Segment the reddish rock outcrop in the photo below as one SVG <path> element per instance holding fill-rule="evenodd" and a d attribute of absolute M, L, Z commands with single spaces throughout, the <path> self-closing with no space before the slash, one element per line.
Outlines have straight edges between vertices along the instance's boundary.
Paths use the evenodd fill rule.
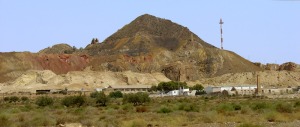
<path fill-rule="evenodd" d="M 64 74 L 70 71 L 80 71 L 87 67 L 89 62 L 89 58 L 87 55 L 65 54 L 45 54 L 25 53 L 0 53 L 0 82 L 4 82 L 11 79 L 5 75 L 5 74 L 15 71 L 37 70 L 50 70 L 57 74 Z"/>

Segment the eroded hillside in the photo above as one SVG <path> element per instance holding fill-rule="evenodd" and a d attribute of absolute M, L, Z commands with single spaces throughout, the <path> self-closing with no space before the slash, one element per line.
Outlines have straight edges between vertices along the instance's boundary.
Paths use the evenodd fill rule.
<path fill-rule="evenodd" d="M 17 53 L 0 53 L 0 82 L 5 82 L 16 78 L 28 70 L 50 70 L 56 73 L 57 74 L 63 74 L 72 71 L 80 71 L 86 68 L 89 62 L 89 57 L 85 55 L 67 54 L 40 54 L 25 52 L 19 52 Z"/>
<path fill-rule="evenodd" d="M 280 65 L 263 65 L 258 63 L 254 64 L 233 52 L 217 48 L 207 43 L 187 28 L 171 21 L 146 14 L 137 18 L 100 43 L 97 38 L 83 49 L 77 49 L 66 44 L 59 44 L 42 50 L 38 53 L 21 52 L 17 53 L 13 52 L 9 53 L 0 53 L 0 82 L 4 89 L 14 88 L 22 90 L 35 88 L 45 88 L 49 87 L 58 88 L 68 87 L 73 88 L 92 88 L 100 86 L 113 85 L 122 85 L 143 84 L 154 85 L 161 81 L 177 80 L 182 81 L 187 81 L 191 85 L 198 83 L 209 85 L 246 84 L 256 84 L 256 74 L 260 75 L 262 84 L 280 86 L 294 86 L 299 85 L 299 65 L 290 62 Z M 265 70 L 278 70 L 276 71 L 263 71 Z"/>
<path fill-rule="evenodd" d="M 81 89 L 89 90 L 93 90 L 96 88 L 102 88 L 110 86 L 125 85 L 156 85 L 161 82 L 165 81 L 171 81 L 161 73 L 137 73 L 129 71 L 123 72 L 113 72 L 109 71 L 105 72 L 98 72 L 86 70 L 84 71 L 73 71 L 66 74 L 60 74 L 58 75 L 49 70 L 40 71 L 34 70 L 25 71 L 25 72 L 12 81 L 4 83 L 0 86 L 0 93 L 7 92 L 35 92 L 36 89 L 63 89 L 67 88 L 69 90 L 83 90 Z"/>
<path fill-rule="evenodd" d="M 300 86 L 300 72 L 294 71 L 287 71 L 283 70 L 285 71 L 268 71 L 250 72 L 234 73 L 230 73 L 219 76 L 212 78 L 208 78 L 202 79 L 198 82 L 200 83 L 208 85 L 223 86 L 231 85 L 235 86 L 248 85 L 255 85 L 257 82 L 257 74 L 258 76 L 258 80 L 261 85 L 265 87 L 286 87 L 291 86 L 295 87 L 296 86 Z"/>
<path fill-rule="evenodd" d="M 90 64 L 93 68 L 93 70 L 98 71 L 108 70 L 113 71 L 123 71 L 130 70 L 136 72 L 162 72 L 169 78 L 173 80 L 187 81 L 188 80 L 196 80 L 201 78 L 212 77 L 228 73 L 258 71 L 263 70 L 247 60 L 232 52 L 224 50 L 221 50 L 205 42 L 187 28 L 168 20 L 146 14 L 139 17 L 106 39 L 102 43 L 90 44 L 85 49 L 89 55 L 94 56 L 94 58 Z"/>

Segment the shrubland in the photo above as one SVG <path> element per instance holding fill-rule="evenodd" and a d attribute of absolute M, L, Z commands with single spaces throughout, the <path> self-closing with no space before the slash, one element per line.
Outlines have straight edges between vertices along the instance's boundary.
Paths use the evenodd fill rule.
<path fill-rule="evenodd" d="M 268 126 L 274 123 L 289 123 L 300 119 L 300 99 L 275 99 L 257 98 L 249 97 L 245 98 L 241 97 L 219 97 L 207 96 L 187 97 L 183 96 L 179 97 L 165 97 L 149 98 L 149 95 L 145 93 L 125 94 L 120 98 L 119 93 L 109 94 L 105 94 L 102 92 L 95 93 L 88 95 L 83 95 L 56 97 L 52 97 L 51 95 L 34 97 L 18 97 L 17 101 L 13 101 L 15 97 L 2 97 L 0 100 L 0 126 L 55 126 L 68 123 L 80 123 L 84 126 L 171 126 L 210 126 L 210 124 L 221 124 L 234 123 L 235 126 L 245 127 L 249 126 L 254 127 Z"/>

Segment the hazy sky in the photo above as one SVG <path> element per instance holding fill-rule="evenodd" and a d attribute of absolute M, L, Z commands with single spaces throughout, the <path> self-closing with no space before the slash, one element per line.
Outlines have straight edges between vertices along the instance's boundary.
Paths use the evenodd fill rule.
<path fill-rule="evenodd" d="M 60 43 L 66 43 L 72 46 L 81 47 L 85 47 L 95 37 L 102 41 L 109 36 L 139 16 L 146 13 L 163 18 L 169 19 L 177 23 L 187 27 L 205 41 L 217 47 L 220 47 L 220 39 L 219 20 L 222 16 L 224 23 L 223 29 L 224 35 L 224 48 L 235 52 L 245 58 L 254 62 L 271 63 L 283 63 L 289 61 L 300 63 L 300 1 L 294 0 L 117 0 L 36 0 L 0 0 L 0 52 L 21 51 L 27 51 L 36 52 L 44 48 Z"/>

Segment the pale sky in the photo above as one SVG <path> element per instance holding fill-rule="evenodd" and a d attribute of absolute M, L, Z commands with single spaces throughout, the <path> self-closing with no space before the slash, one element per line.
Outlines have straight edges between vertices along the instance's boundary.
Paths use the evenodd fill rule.
<path fill-rule="evenodd" d="M 217 47 L 220 47 L 220 32 L 219 19 L 222 18 L 224 22 L 223 28 L 224 36 L 224 49 L 232 51 L 253 62 L 272 63 L 282 63 L 290 61 L 300 64 L 300 1 L 294 0 L 117 0 L 34 0 L 0 0 L 0 52 L 23 51 L 37 52 L 42 49 L 60 43 L 66 43 L 72 46 L 81 47 L 85 47 L 93 38 L 97 38 L 102 41 L 109 36 L 139 16 L 146 13 L 159 17 L 172 20 L 172 21 L 187 27 L 205 41 Z"/>

